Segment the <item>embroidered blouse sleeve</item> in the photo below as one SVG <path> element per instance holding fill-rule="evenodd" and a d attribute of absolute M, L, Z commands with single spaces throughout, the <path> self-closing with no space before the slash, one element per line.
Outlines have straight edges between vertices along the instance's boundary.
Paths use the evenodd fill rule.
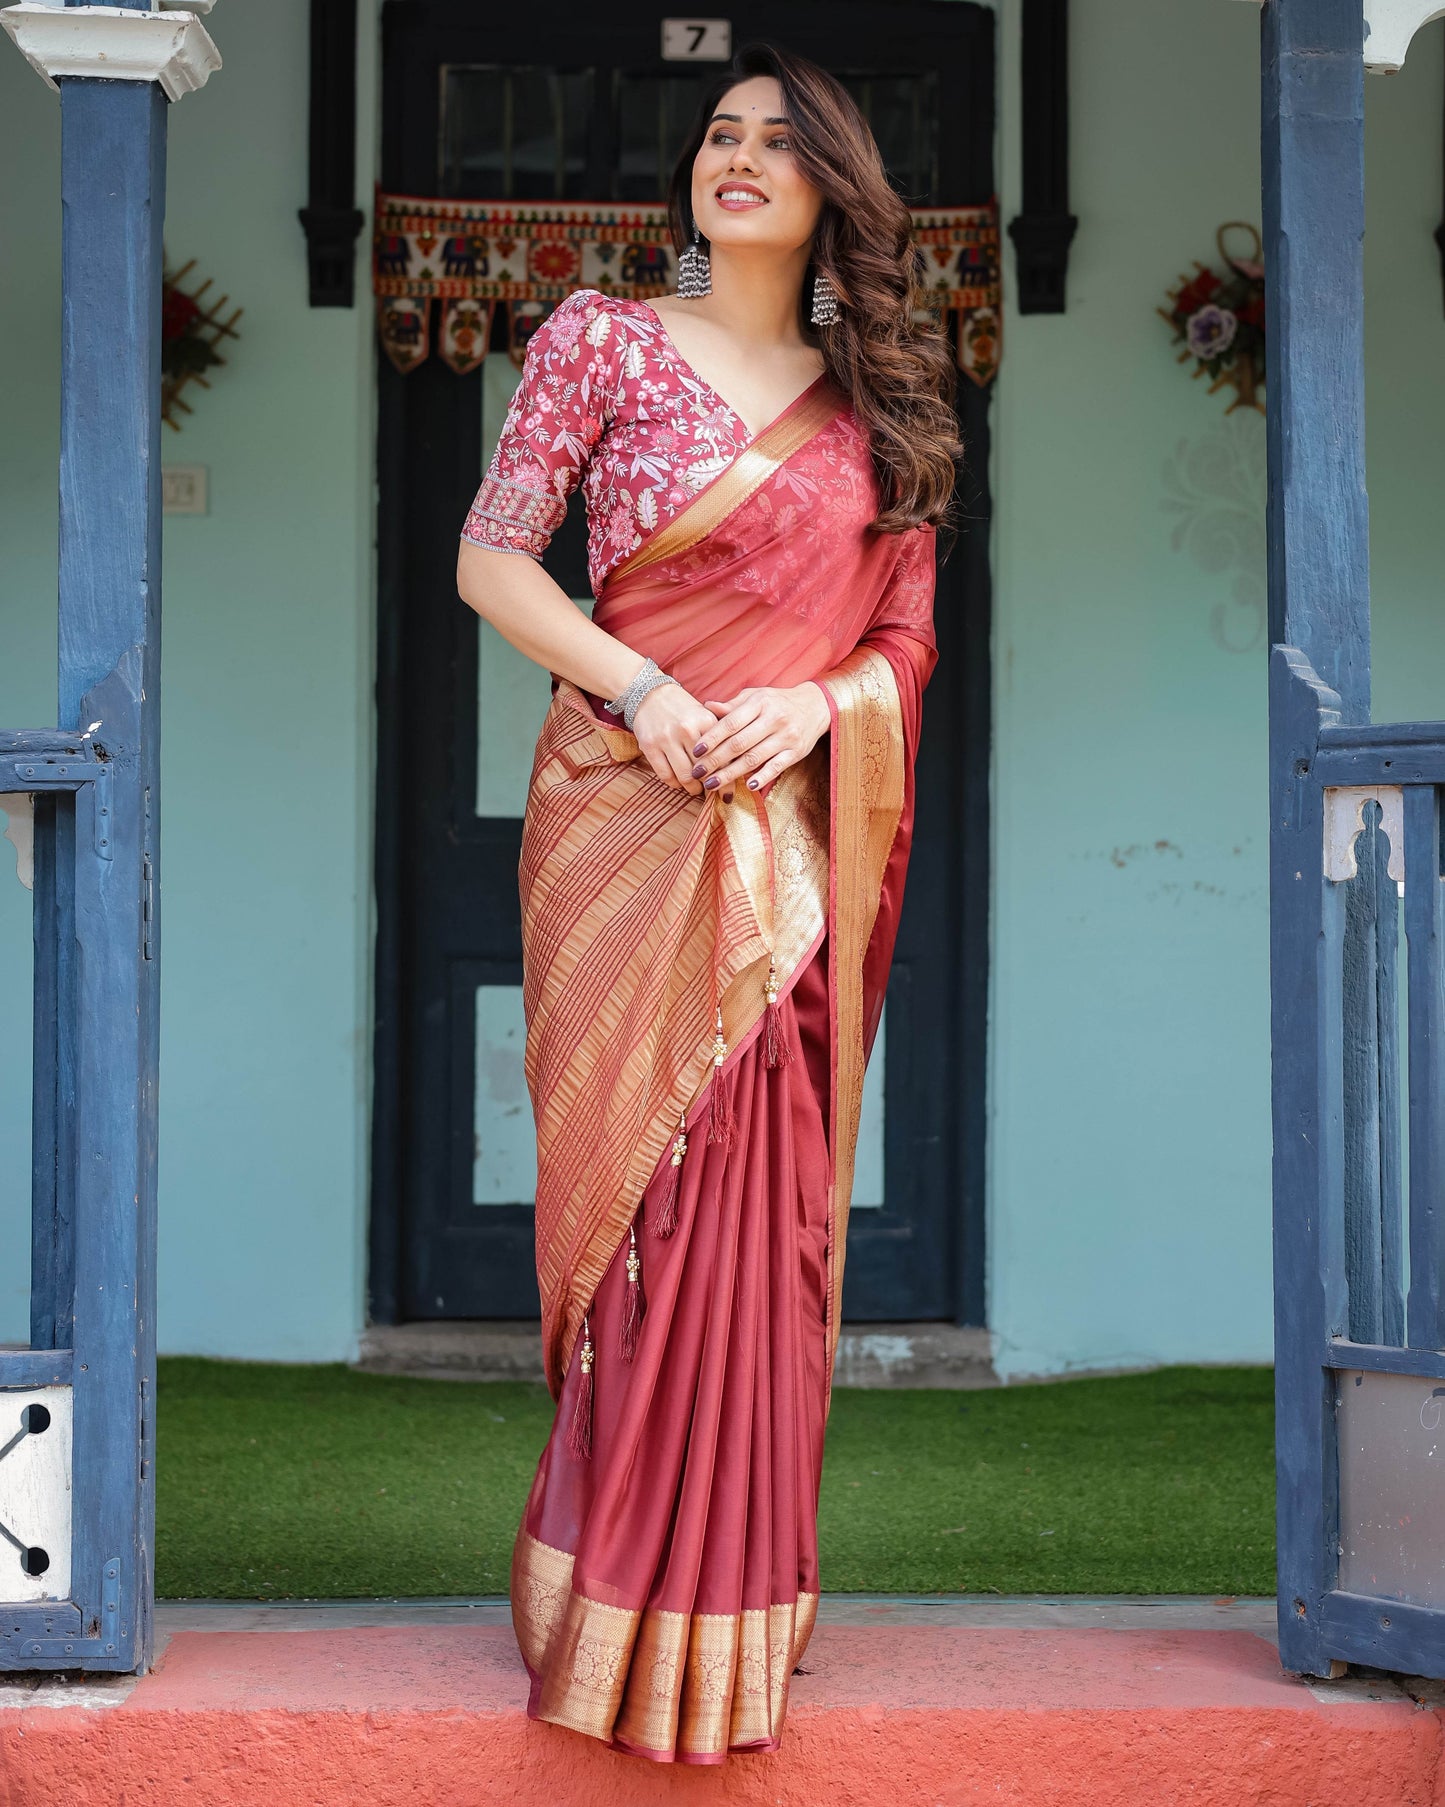
<path fill-rule="evenodd" d="M 523 553 L 538 559 L 566 515 L 566 506 L 610 417 L 613 386 L 609 355 L 619 336 L 608 332 L 602 309 L 606 298 L 597 290 L 583 289 L 571 293 L 534 329 L 527 343 L 521 379 L 509 406 L 493 456 L 465 520 L 461 537 L 494 550 Z"/>

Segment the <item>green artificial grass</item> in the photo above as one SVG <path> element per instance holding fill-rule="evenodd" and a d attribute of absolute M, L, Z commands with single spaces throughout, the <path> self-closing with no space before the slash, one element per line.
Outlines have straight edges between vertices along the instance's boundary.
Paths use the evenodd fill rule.
<path fill-rule="evenodd" d="M 820 1513 L 822 1586 L 829 1591 L 873 1592 L 1270 1594 L 1274 1591 L 1272 1377 L 1268 1369 L 1179 1367 L 1133 1375 L 964 1392 L 839 1390 L 833 1396 Z M 371 1376 L 339 1366 L 275 1366 L 169 1358 L 159 1364 L 157 1587 L 161 1597 L 255 1598 L 477 1595 L 506 1592 L 511 1543 L 553 1409 L 543 1387 Z"/>

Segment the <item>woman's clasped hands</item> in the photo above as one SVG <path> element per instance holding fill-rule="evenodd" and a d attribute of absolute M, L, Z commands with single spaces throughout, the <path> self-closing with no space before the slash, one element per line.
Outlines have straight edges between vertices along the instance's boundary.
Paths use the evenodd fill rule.
<path fill-rule="evenodd" d="M 724 801 L 731 801 L 736 783 L 744 779 L 751 790 L 761 791 L 789 766 L 806 757 L 831 724 L 828 697 L 820 685 L 810 680 L 790 687 L 750 686 L 725 699 L 696 699 L 679 684 L 660 685 L 645 695 L 634 713 L 634 735 L 653 770 L 665 783 L 697 795 L 719 792 Z"/>

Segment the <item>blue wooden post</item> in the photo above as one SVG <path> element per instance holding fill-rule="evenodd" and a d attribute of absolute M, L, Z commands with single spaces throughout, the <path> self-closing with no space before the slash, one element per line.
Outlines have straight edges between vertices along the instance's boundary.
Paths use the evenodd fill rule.
<path fill-rule="evenodd" d="M 35 1173 L 31 1352 L 0 1358 L 0 1403 L 36 1386 L 68 1387 L 72 1426 L 70 1596 L 5 1605 L 0 1630 L 0 1666 L 141 1670 L 150 1662 L 153 1583 L 158 957 L 161 470 L 160 449 L 160 306 L 167 94 L 197 85 L 217 60 L 204 31 L 133 8 L 119 18 L 68 5 L 57 20 L 27 20 L 20 48 L 58 81 L 61 109 L 63 210 L 58 731 L 0 736 L 0 789 L 37 795 Z M 97 68 L 125 70 L 134 80 L 79 73 L 94 28 Z"/>
<path fill-rule="evenodd" d="M 1267 0 L 1262 17 L 1262 152 L 1269 387 L 1267 421 L 1269 464 L 1268 513 L 1269 640 L 1298 647 L 1322 680 L 1339 695 L 1345 721 L 1368 721 L 1370 706 L 1368 516 L 1364 466 L 1363 269 L 1364 214 L 1362 0 Z"/>
<path fill-rule="evenodd" d="M 75 837 L 97 856 L 74 862 L 76 938 L 92 952 L 58 1012 L 69 1033 L 61 1060 L 75 1075 L 73 1314 L 75 1362 L 96 1365 L 101 1384 L 75 1390 L 74 1447 L 94 1451 L 100 1484 L 75 1489 L 72 1570 L 78 1592 L 102 1579 L 119 1596 L 115 1655 L 126 1669 L 148 1661 L 153 1587 L 156 1141 L 159 947 L 153 900 L 158 876 L 160 653 L 160 302 L 166 101 L 157 83 L 62 79 L 63 302 L 59 629 L 61 722 L 96 728 L 115 776 L 76 794 Z M 127 1548 L 117 1533 L 129 1523 L 135 1530 Z"/>
<path fill-rule="evenodd" d="M 1272 648 L 1270 730 L 1272 956 L 1279 1626 L 1282 1663 L 1301 1672 L 1330 1673 L 1320 1641 L 1319 1604 L 1333 1582 L 1338 1515 L 1332 1377 L 1321 1364 L 1325 1336 L 1348 1330 L 1343 1255 L 1320 1204 L 1344 1166 L 1337 1089 L 1341 1084 L 1343 897 L 1322 895 L 1323 814 L 1319 788 L 1301 784 L 1300 765 L 1308 766 L 1322 707 L 1336 719 L 1369 719 L 1368 529 L 1363 460 L 1363 18 L 1361 0 L 1266 0 L 1262 24 L 1262 145 L 1269 391 L 1267 408 L 1269 637 Z"/>

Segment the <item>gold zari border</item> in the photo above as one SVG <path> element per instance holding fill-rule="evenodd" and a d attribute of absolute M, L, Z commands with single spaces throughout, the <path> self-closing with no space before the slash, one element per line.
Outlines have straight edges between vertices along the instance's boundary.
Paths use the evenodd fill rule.
<path fill-rule="evenodd" d="M 530 1671 L 541 1679 L 536 1715 L 549 1722 L 653 1754 L 719 1758 L 732 1748 L 777 1742 L 786 1716 L 790 1678 L 811 1637 L 817 1614 L 818 1595 L 802 1592 L 796 1601 L 724 1615 L 623 1609 L 596 1601 L 572 1589 L 573 1557 L 522 1532 L 514 1549 L 511 1595 L 515 1633 Z"/>
<path fill-rule="evenodd" d="M 837 706 L 833 825 L 834 915 L 830 956 L 835 993 L 834 1066 L 830 1116 L 833 1175 L 829 1204 L 827 1300 L 827 1403 L 831 1403 L 832 1373 L 839 1333 L 844 1262 L 864 1074 L 863 1023 L 863 964 L 881 898 L 883 880 L 903 809 L 906 757 L 896 676 L 885 654 L 867 645 L 858 647 L 823 679 Z"/>

